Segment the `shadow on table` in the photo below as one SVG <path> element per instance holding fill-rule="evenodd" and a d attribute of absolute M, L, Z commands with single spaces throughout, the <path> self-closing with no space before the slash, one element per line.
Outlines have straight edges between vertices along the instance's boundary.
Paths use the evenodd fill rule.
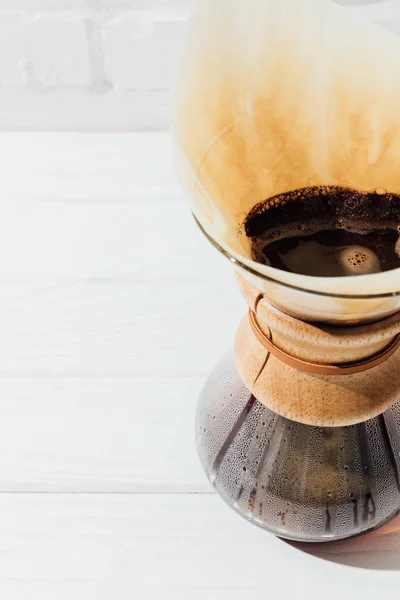
<path fill-rule="evenodd" d="M 349 566 L 368 569 L 389 570 L 400 570 L 400 515 L 383 527 L 373 532 L 348 540 L 328 543 L 314 544 L 309 544 L 294 542 L 288 542 L 293 546 L 308 554 L 321 559 Z"/>

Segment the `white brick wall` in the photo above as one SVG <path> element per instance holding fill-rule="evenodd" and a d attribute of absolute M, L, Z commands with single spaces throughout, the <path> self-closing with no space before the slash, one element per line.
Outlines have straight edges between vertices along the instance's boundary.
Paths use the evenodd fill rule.
<path fill-rule="evenodd" d="M 157 129 L 168 127 L 168 98 L 191 0 L 0 0 L 0 129 L 37 129 L 41 130 L 78 129 L 90 130 L 123 129 Z M 362 15 L 400 33 L 400 0 L 335 0 Z"/>
<path fill-rule="evenodd" d="M 190 0 L 0 0 L 0 129 L 87 129 L 160 129 L 168 126 L 168 106 L 169 92 L 186 23 Z"/>
<path fill-rule="evenodd" d="M 25 24 L 25 46 L 26 56 L 25 63 L 27 78 L 30 84 L 45 88 L 64 86 L 90 86 L 93 81 L 90 64 L 90 49 L 87 35 L 86 20 L 75 15 L 63 15 L 61 20 L 59 15 L 45 14 L 39 14 Z"/>

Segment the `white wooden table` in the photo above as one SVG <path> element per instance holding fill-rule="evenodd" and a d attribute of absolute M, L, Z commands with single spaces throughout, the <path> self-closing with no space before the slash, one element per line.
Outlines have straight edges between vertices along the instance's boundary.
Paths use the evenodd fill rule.
<path fill-rule="evenodd" d="M 359 599 L 396 598 L 400 592 L 400 534 L 395 523 L 389 530 L 339 546 L 301 548 L 285 543 L 240 519 L 213 493 L 198 464 L 194 443 L 193 424 L 197 394 L 210 368 L 230 346 L 244 307 L 235 286 L 232 271 L 196 230 L 172 170 L 169 134 L 15 134 L 0 135 L 0 594 L 3 599 L 120 599 L 229 600 L 256 598 Z"/>

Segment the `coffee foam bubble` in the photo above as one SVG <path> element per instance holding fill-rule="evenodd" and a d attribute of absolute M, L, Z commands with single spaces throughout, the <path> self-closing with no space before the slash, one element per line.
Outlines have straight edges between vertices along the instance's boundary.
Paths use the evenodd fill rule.
<path fill-rule="evenodd" d="M 380 263 L 378 257 L 369 249 L 362 246 L 352 246 L 350 247 L 344 248 L 340 251 L 339 260 L 343 269 L 347 275 L 359 275 L 376 273 L 380 272 Z"/>

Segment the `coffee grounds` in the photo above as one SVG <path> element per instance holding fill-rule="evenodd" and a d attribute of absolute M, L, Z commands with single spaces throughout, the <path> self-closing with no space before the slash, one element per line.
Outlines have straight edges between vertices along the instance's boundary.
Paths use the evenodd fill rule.
<path fill-rule="evenodd" d="M 270 229 L 293 223 L 306 222 L 312 219 L 322 219 L 331 222 L 335 220 L 355 221 L 377 223 L 393 223 L 397 225 L 400 221 L 400 195 L 387 193 L 369 192 L 361 192 L 348 188 L 336 186 L 323 186 L 319 187 L 304 188 L 278 195 L 263 201 L 254 206 L 247 216 L 244 222 L 245 233 L 250 238 L 261 235 Z"/>
<path fill-rule="evenodd" d="M 399 236 L 400 214 L 400 196 L 390 194 L 362 193 L 350 189 L 334 187 L 317 188 L 306 188 L 277 196 L 259 204 L 250 212 L 245 222 L 245 232 L 251 239 L 251 251 L 253 260 L 282 270 L 305 275 L 324 277 L 332 277 L 368 274 L 400 268 L 400 240 Z"/>

